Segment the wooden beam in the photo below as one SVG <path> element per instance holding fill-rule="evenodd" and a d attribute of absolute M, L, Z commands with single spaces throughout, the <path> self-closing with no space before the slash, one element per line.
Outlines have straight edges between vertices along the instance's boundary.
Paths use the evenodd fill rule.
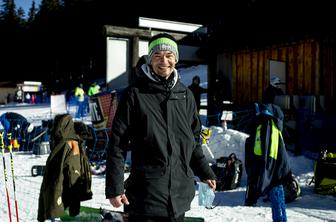
<path fill-rule="evenodd" d="M 162 32 L 164 31 L 151 30 L 135 28 L 130 28 L 117 26 L 105 25 L 104 28 L 104 34 L 105 36 L 122 37 L 129 37 L 127 38 L 138 37 L 144 39 L 149 39 L 153 36 Z M 172 32 L 168 32 L 164 32 L 167 33 L 173 36 L 176 40 L 180 40 L 186 37 L 188 35 L 186 34 L 176 33 Z"/>

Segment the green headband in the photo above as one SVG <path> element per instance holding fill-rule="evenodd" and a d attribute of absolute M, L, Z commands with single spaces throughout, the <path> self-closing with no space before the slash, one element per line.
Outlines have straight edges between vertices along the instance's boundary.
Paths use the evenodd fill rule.
<path fill-rule="evenodd" d="M 176 58 L 176 61 L 178 61 L 179 57 L 178 51 L 178 47 L 176 42 L 168 38 L 164 37 L 163 37 L 155 40 L 150 43 L 148 49 L 149 52 L 148 55 L 150 59 L 150 61 L 152 57 L 155 52 L 165 50 L 170 51 L 174 53 Z"/>
<path fill-rule="evenodd" d="M 164 44 L 165 45 L 169 45 L 177 50 L 178 47 L 177 46 L 176 42 L 168 38 L 162 37 L 164 38 L 159 38 L 150 43 L 149 48 L 149 53 L 155 46 Z"/>

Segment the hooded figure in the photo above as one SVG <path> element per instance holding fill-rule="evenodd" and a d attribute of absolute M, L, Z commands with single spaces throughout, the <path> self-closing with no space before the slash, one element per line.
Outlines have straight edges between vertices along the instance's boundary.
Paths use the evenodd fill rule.
<path fill-rule="evenodd" d="M 75 216 L 79 213 L 80 205 L 80 201 L 88 200 L 92 198 L 91 185 L 91 180 L 90 167 L 88 163 L 88 160 L 82 147 L 81 148 L 82 141 L 79 135 L 76 133 L 74 123 L 70 114 L 62 114 L 55 117 L 51 135 L 51 152 L 47 160 L 40 192 L 38 214 L 38 221 L 44 221 L 48 219 L 58 218 L 63 214 L 65 209 L 69 207 L 70 216 Z"/>
<path fill-rule="evenodd" d="M 275 187 L 282 184 L 291 176 L 291 172 L 285 145 L 282 135 L 283 121 L 284 116 L 279 106 L 271 104 L 264 105 L 256 103 L 255 105 L 256 109 L 256 115 L 251 118 L 247 133 L 251 136 L 246 140 L 245 147 L 246 148 L 245 155 L 245 162 L 246 172 L 248 176 L 248 180 L 245 204 L 248 205 L 254 205 L 257 201 L 259 197 L 265 195 Z"/>
<path fill-rule="evenodd" d="M 191 91 L 184 85 L 180 81 L 179 75 L 175 67 L 179 57 L 176 40 L 165 32 L 152 37 L 149 43 L 148 63 L 142 64 L 137 81 L 126 89 L 119 103 L 113 123 L 111 140 L 107 151 L 106 180 L 106 196 L 114 207 L 119 207 L 125 203 L 125 209 L 129 214 L 129 222 L 149 221 L 183 221 L 185 212 L 190 209 L 190 205 L 195 195 L 194 175 L 196 175 L 213 189 L 215 189 L 215 176 L 203 154 L 200 140 L 201 126 L 196 104 Z M 125 153 L 131 147 L 131 171 L 126 183 L 124 184 Z"/>
<path fill-rule="evenodd" d="M 198 111 L 200 110 L 201 98 L 201 94 L 208 92 L 206 91 L 208 90 L 200 86 L 200 77 L 196 75 L 197 76 L 194 76 L 192 80 L 192 84 L 187 87 L 192 91 L 192 92 L 194 96 L 196 103 Z"/>
<path fill-rule="evenodd" d="M 274 100 L 275 96 L 282 95 L 284 95 L 284 93 L 282 89 L 280 87 L 281 84 L 283 84 L 280 79 L 280 78 L 276 76 L 272 76 L 270 81 L 270 85 L 266 88 L 265 93 L 264 91 L 263 103 L 267 104 L 270 103 L 274 103 Z"/>

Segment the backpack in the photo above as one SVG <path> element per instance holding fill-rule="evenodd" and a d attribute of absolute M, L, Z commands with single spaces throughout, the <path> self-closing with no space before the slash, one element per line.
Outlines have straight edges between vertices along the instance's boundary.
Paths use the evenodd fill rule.
<path fill-rule="evenodd" d="M 301 190 L 300 185 L 298 181 L 292 173 L 290 173 L 288 177 L 284 180 L 283 185 L 282 183 L 283 187 L 285 196 L 285 203 L 289 203 L 293 201 L 299 197 L 301 193 Z"/>
<path fill-rule="evenodd" d="M 336 173 L 335 175 L 336 167 L 336 152 L 329 151 L 325 149 L 321 153 L 320 157 L 319 158 L 315 163 L 314 174 L 314 181 L 315 183 L 314 188 L 314 192 L 319 194 L 326 195 L 336 195 Z"/>
<path fill-rule="evenodd" d="M 297 199 L 301 194 L 301 190 L 300 185 L 298 181 L 292 173 L 289 173 L 288 176 L 285 177 L 283 182 L 282 184 L 284 192 L 285 202 L 286 204 L 291 202 Z M 266 198 L 263 199 L 263 203 L 264 202 L 270 201 L 270 193 L 267 193 Z"/>
<path fill-rule="evenodd" d="M 234 189 L 240 186 L 241 179 L 243 171 L 243 165 L 241 160 L 237 158 L 235 153 L 231 153 L 228 157 L 222 157 L 216 160 L 216 164 L 213 164 L 212 167 L 213 170 L 216 175 L 217 179 L 217 183 L 216 190 L 221 191 Z"/>

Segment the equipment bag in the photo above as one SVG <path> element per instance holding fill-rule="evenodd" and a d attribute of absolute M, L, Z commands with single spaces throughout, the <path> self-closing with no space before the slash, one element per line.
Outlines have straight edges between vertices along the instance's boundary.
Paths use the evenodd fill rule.
<path fill-rule="evenodd" d="M 284 192 L 285 196 L 285 203 L 289 203 L 297 199 L 301 194 L 301 190 L 300 185 L 298 181 L 292 173 L 290 173 L 284 181 L 282 185 L 283 185 Z"/>
<path fill-rule="evenodd" d="M 321 157 L 315 162 L 314 177 L 315 184 L 314 188 L 314 192 L 319 194 L 328 195 L 336 195 L 336 173 L 335 175 L 336 169 L 336 152 L 330 152 L 327 150 L 323 150 L 321 153 Z"/>
<path fill-rule="evenodd" d="M 217 183 L 216 190 L 222 191 L 227 190 L 231 190 L 236 188 L 240 186 L 241 179 L 243 171 L 243 165 L 241 160 L 237 158 L 235 153 L 231 153 L 228 157 L 222 157 L 216 160 L 216 164 L 212 165 L 212 168 L 217 177 Z"/>

